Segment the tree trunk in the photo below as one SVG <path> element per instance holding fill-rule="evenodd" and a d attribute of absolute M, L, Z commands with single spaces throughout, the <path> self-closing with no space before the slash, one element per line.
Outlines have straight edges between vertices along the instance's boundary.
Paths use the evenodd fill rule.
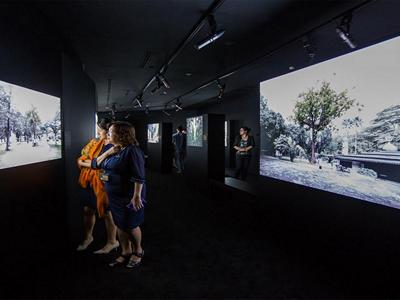
<path fill-rule="evenodd" d="M 10 141 L 10 121 L 8 117 L 7 122 L 6 137 L 6 151 L 10 151 L 9 145 Z"/>
<path fill-rule="evenodd" d="M 312 128 L 311 130 L 311 140 L 312 138 L 311 143 L 311 164 L 315 164 L 315 139 L 316 139 L 314 130 Z"/>
<path fill-rule="evenodd" d="M 10 141 L 10 116 L 11 102 L 11 98 L 8 104 L 8 112 L 7 121 L 6 138 L 6 151 L 10 151 L 9 145 Z"/>
<path fill-rule="evenodd" d="M 355 133 L 355 154 L 357 154 L 357 130 Z"/>

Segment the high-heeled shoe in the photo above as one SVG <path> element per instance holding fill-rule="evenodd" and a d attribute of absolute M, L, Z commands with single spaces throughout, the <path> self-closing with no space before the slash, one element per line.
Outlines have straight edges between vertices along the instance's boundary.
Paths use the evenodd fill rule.
<path fill-rule="evenodd" d="M 93 238 L 92 236 L 89 240 L 85 240 L 80 244 L 78 246 L 76 250 L 77 251 L 83 251 L 87 249 L 89 245 L 93 242 Z"/>
<path fill-rule="evenodd" d="M 135 252 L 132 253 L 132 256 L 135 256 L 141 259 L 138 261 L 134 261 L 130 259 L 127 265 L 125 266 L 128 268 L 134 268 L 138 267 L 141 263 L 142 259 L 144 255 L 144 251 L 143 249 L 141 253 Z"/>
<path fill-rule="evenodd" d="M 108 264 L 110 268 L 111 267 L 115 267 L 121 265 L 123 265 L 126 261 L 130 259 L 131 255 L 132 254 L 123 255 L 122 253 L 121 255 L 112 261 Z M 118 260 L 121 256 L 123 259 L 124 260 Z"/>
<path fill-rule="evenodd" d="M 112 245 L 110 246 L 112 247 L 107 247 L 108 244 L 101 249 L 98 250 L 93 253 L 95 254 L 107 254 L 111 252 L 113 250 L 117 250 L 119 246 L 120 245 L 118 241 L 115 241 L 117 242 Z"/>

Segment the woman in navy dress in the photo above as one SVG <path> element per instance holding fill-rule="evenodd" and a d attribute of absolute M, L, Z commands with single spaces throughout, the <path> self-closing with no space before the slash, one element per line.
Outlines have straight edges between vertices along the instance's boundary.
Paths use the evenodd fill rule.
<path fill-rule="evenodd" d="M 113 266 L 123 264 L 128 260 L 127 267 L 132 268 L 139 265 L 143 256 L 144 252 L 141 246 L 141 242 L 142 236 L 140 226 L 144 220 L 144 206 L 146 194 L 144 160 L 144 155 L 138 144 L 135 134 L 135 129 L 130 123 L 124 122 L 114 122 L 109 129 L 110 141 L 114 146 L 98 157 L 94 163 L 103 170 L 101 177 L 105 184 L 105 188 L 107 192 L 114 221 L 118 229 L 118 233 L 122 251 L 121 255 L 108 265 Z"/>

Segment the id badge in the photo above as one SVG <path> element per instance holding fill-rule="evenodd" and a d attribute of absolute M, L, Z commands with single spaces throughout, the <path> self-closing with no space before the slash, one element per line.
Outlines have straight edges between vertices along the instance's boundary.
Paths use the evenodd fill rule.
<path fill-rule="evenodd" d="M 105 173 L 100 173 L 100 180 L 105 181 L 103 182 L 108 182 L 109 180 L 109 175 Z"/>

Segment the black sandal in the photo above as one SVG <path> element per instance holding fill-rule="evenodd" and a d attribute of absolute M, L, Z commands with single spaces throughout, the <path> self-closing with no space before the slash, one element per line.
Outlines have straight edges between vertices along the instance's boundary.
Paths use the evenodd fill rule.
<path fill-rule="evenodd" d="M 128 268 L 133 268 L 138 267 L 141 263 L 142 260 L 134 262 L 135 261 L 129 260 L 128 264 L 125 266 Z M 142 253 L 134 252 L 131 254 L 133 255 L 140 258 L 143 258 L 144 254 L 144 250 L 142 250 Z"/>
<path fill-rule="evenodd" d="M 113 267 L 124 264 L 127 261 L 125 260 L 129 260 L 131 256 L 131 254 L 126 254 L 128 255 L 121 255 L 112 261 L 108 264 L 110 266 L 108 267 Z M 117 259 L 119 258 L 121 257 L 124 259 L 121 261 Z"/>

